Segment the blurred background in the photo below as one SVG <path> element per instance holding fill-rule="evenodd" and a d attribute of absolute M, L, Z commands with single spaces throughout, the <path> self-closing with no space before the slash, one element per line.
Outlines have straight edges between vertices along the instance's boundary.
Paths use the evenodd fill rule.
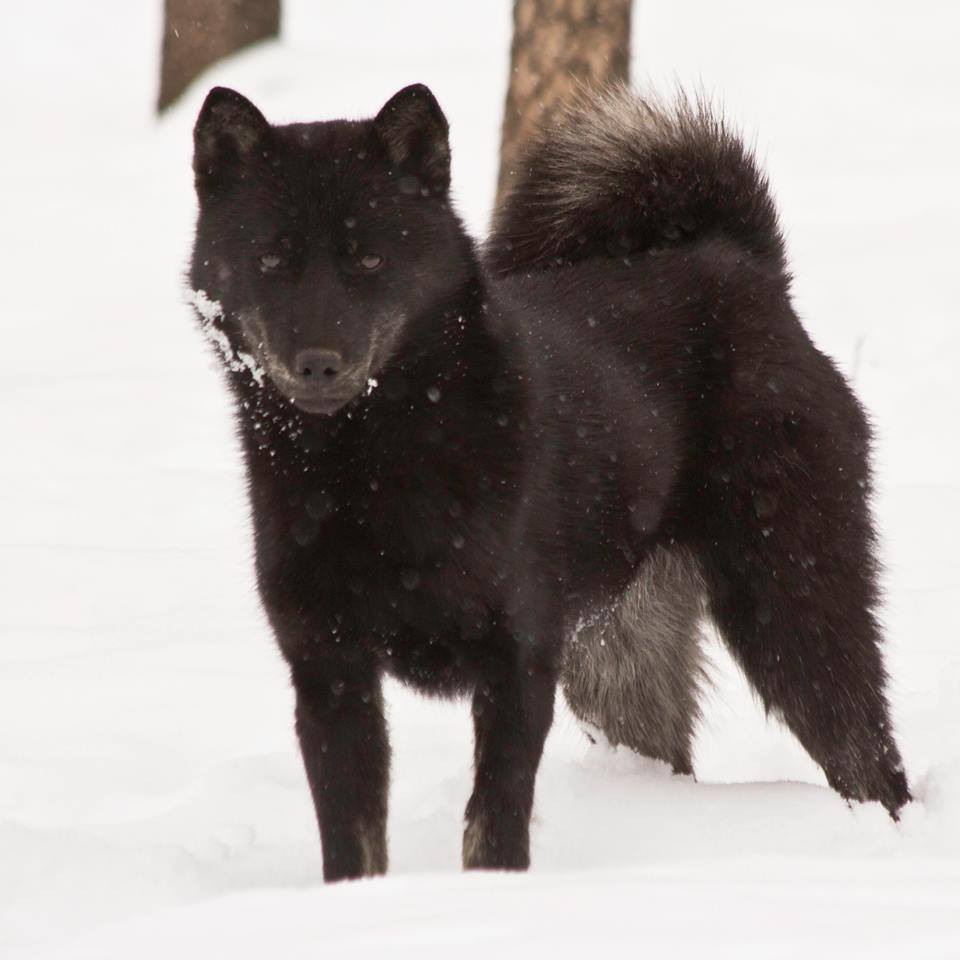
<path fill-rule="evenodd" d="M 669 943 L 679 956 L 729 943 L 739 956 L 798 955 L 829 942 L 847 955 L 955 956 L 960 895 L 960 559 L 960 488 L 957 283 L 960 146 L 960 80 L 955 49 L 960 9 L 954 2 L 639 0 L 612 4 L 606 29 L 590 20 L 587 0 L 528 1 L 526 13 L 505 0 L 234 1 L 154 0 L 6 3 L 0 45 L 0 210 L 0 350 L 0 820 L 0 946 L 5 956 L 260 955 L 270 949 L 290 958 L 342 947 L 360 957 L 396 943 L 427 956 L 536 945 L 556 949 Z M 323 890 L 314 818 L 294 742 L 289 684 L 255 597 L 243 480 L 225 391 L 185 301 L 184 273 L 192 237 L 191 125 L 210 85 L 236 87 L 276 122 L 370 116 L 402 85 L 427 82 L 450 119 L 455 201 L 471 232 L 482 238 L 506 161 L 538 114 L 550 113 L 570 71 L 629 76 L 637 89 L 704 88 L 754 145 L 774 184 L 795 276 L 795 303 L 811 335 L 853 381 L 877 426 L 877 515 L 882 537 L 894 713 L 917 800 L 896 828 L 874 804 L 848 810 L 792 738 L 764 716 L 715 639 L 708 636 L 713 683 L 696 747 L 697 783 L 620 752 L 591 746 L 563 710 L 549 739 L 539 780 L 529 877 L 459 876 L 461 810 L 469 791 L 471 748 L 467 705 L 429 702 L 391 686 L 388 697 L 395 748 L 389 879 Z M 222 43 L 193 83 L 182 85 L 213 47 Z M 240 9 L 239 31 L 215 18 Z M 229 43 L 264 38 L 223 59 Z"/>

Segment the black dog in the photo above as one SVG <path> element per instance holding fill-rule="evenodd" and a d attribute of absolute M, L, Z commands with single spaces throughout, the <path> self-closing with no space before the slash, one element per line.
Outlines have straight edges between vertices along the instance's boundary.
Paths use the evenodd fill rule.
<path fill-rule="evenodd" d="M 385 671 L 429 693 L 473 695 L 476 780 L 466 811 L 464 866 L 523 869 L 529 864 L 529 825 L 536 773 L 560 680 L 574 711 L 618 741 L 689 772 L 699 666 L 696 635 L 701 613 L 712 617 L 768 710 L 785 720 L 843 797 L 881 801 L 893 816 L 910 797 L 888 717 L 874 608 L 877 599 L 865 415 L 841 376 L 808 339 L 791 307 L 782 241 L 765 181 L 741 143 L 700 103 L 665 108 L 616 90 L 582 101 L 532 149 L 480 257 L 450 206 L 447 122 L 428 89 L 413 85 L 395 95 L 373 120 L 270 126 L 252 103 L 228 89 L 212 90 L 195 125 L 195 171 L 200 210 L 190 279 L 202 325 L 223 354 L 246 456 L 261 595 L 296 688 L 296 725 L 319 822 L 328 880 L 384 872 L 389 750 L 380 683 Z"/>

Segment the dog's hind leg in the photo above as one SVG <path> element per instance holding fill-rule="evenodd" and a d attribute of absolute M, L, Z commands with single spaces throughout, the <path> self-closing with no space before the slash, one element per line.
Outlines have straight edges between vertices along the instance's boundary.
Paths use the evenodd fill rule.
<path fill-rule="evenodd" d="M 830 785 L 847 799 L 879 800 L 894 817 L 910 795 L 890 721 L 885 691 L 886 678 L 873 609 L 877 596 L 872 527 L 868 511 L 868 486 L 862 438 L 819 430 L 790 427 L 790 442 L 766 441 L 751 448 L 750 441 L 762 428 L 752 425 L 748 436 L 732 438 L 733 453 L 723 467 L 724 475 L 704 491 L 706 523 L 703 565 L 712 613 L 724 639 L 769 712 L 783 719 L 824 772 Z"/>
<path fill-rule="evenodd" d="M 613 610 L 577 631 L 567 644 L 562 671 L 563 692 L 574 715 L 601 730 L 612 745 L 622 744 L 639 753 L 669 763 L 677 773 L 692 774 L 692 738 L 699 715 L 698 695 L 703 673 L 698 634 L 703 607 L 704 588 L 696 561 L 686 549 L 657 547 L 644 562 L 635 581 L 629 587 Z"/>

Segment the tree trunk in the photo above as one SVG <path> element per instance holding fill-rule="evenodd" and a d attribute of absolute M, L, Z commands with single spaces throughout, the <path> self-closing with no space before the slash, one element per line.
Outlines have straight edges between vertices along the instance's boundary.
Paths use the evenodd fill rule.
<path fill-rule="evenodd" d="M 258 41 L 279 34 L 280 0 L 165 0 L 160 89 L 157 108 L 160 113 L 179 97 L 190 84 L 209 66 L 220 59 Z"/>
<path fill-rule="evenodd" d="M 569 97 L 578 84 L 595 85 L 629 79 L 631 0 L 515 0 L 510 82 L 503 121 L 497 199 L 498 203 L 509 189 L 513 166 L 521 156 L 525 144 L 532 132 L 548 122 L 560 103 Z"/>

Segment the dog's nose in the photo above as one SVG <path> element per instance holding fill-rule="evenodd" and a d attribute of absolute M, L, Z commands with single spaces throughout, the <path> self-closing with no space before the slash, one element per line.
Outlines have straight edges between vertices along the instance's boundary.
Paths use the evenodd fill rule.
<path fill-rule="evenodd" d="M 343 356 L 337 351 L 318 349 L 301 350 L 296 356 L 295 367 L 297 376 L 320 383 L 328 383 L 333 381 L 344 367 Z"/>

